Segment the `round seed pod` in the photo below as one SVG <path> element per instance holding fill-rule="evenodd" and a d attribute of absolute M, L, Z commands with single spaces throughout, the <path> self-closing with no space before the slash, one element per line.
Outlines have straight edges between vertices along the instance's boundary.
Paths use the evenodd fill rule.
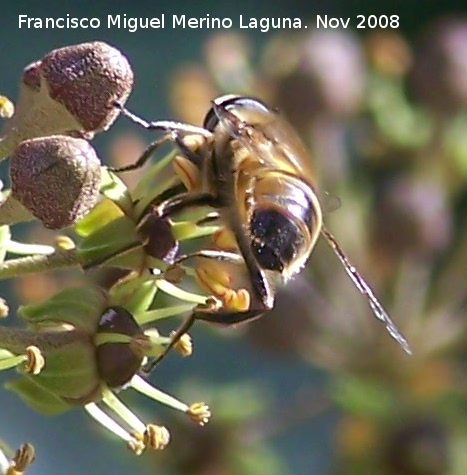
<path fill-rule="evenodd" d="M 86 140 L 65 136 L 54 136 L 31 139 L 21 142 L 12 155 L 10 163 L 10 174 L 12 194 L 16 199 L 48 228 L 59 229 L 72 225 L 90 210 L 95 204 L 97 200 L 101 175 L 101 164 L 94 149 Z"/>
<path fill-rule="evenodd" d="M 143 240 L 147 240 L 145 247 L 145 252 L 149 255 L 168 263 L 172 263 L 176 258 L 179 248 L 179 244 L 173 235 L 171 226 L 167 219 L 158 217 L 156 214 L 149 212 L 140 223 L 138 228 Z"/>
<path fill-rule="evenodd" d="M 109 387 L 113 388 L 120 387 L 126 384 L 140 368 L 142 363 L 143 358 L 135 353 L 129 344 L 112 342 L 99 345 L 96 350 L 98 371 L 101 377 Z M 143 332 L 130 313 L 122 307 L 114 306 L 106 309 L 103 313 L 99 321 L 98 328 L 98 333 L 118 333 L 130 336 L 141 336 Z"/>

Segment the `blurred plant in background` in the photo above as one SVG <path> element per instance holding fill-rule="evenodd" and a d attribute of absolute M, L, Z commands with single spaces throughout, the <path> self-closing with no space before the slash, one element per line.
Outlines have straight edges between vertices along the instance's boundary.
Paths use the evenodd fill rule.
<path fill-rule="evenodd" d="M 292 353 L 331 372 L 331 383 L 323 392 L 343 411 L 336 428 L 334 474 L 436 475 L 465 473 L 467 446 L 466 387 L 464 383 L 467 316 L 467 72 L 467 19 L 445 18 L 428 27 L 412 46 L 396 31 L 377 31 L 360 38 L 348 31 L 313 31 L 307 35 L 280 33 L 272 37 L 261 51 L 255 51 L 244 36 L 230 32 L 212 36 L 205 45 L 205 64 L 186 64 L 174 73 L 170 98 L 177 117 L 198 124 L 211 99 L 221 93 L 234 92 L 259 97 L 285 114 L 307 142 L 322 189 L 340 197 L 341 208 L 328 213 L 325 220 L 345 250 L 376 289 L 388 310 L 410 341 L 415 354 L 409 358 L 371 320 L 365 301 L 353 288 L 339 264 L 322 245 L 317 247 L 308 266 L 309 279 L 298 278 L 284 289 L 274 310 L 281 318 L 265 318 L 245 330 L 254 343 L 271 351 Z"/>
<path fill-rule="evenodd" d="M 335 428 L 333 475 L 464 475 L 467 464 L 467 432 L 465 370 L 467 310 L 467 220 L 467 20 L 446 18 L 430 26 L 413 45 L 395 31 L 378 31 L 360 38 L 348 31 L 312 31 L 305 35 L 282 32 L 269 38 L 261 51 L 255 50 L 244 35 L 232 32 L 213 35 L 205 44 L 205 61 L 181 66 L 173 75 L 168 94 L 177 119 L 200 125 L 212 99 L 225 92 L 257 96 L 286 115 L 307 143 L 327 211 L 325 222 L 371 285 L 412 345 L 413 357 L 407 357 L 372 318 L 366 302 L 354 288 L 339 263 L 324 245 L 317 245 L 306 272 L 280 291 L 274 314 L 243 330 L 251 341 L 263 349 L 280 354 L 291 354 L 329 373 L 329 385 L 304 396 L 288 387 L 286 401 L 269 400 L 257 385 L 219 387 L 187 382 L 184 392 L 210 396 L 217 422 L 197 432 L 176 418 L 171 424 L 173 451 L 157 454 L 155 464 L 170 473 L 199 474 L 286 473 L 286 468 L 266 444 L 269 434 L 293 429 L 294 420 L 303 421 L 335 405 L 341 412 Z M 212 233 L 197 227 L 189 217 L 172 227 L 174 241 L 166 238 L 155 254 L 148 256 L 148 234 L 142 239 L 136 220 L 147 203 L 176 179 L 167 159 L 125 177 L 125 184 L 104 174 L 100 190 L 104 199 L 75 227 L 80 255 L 73 264 L 85 265 L 99 256 L 112 256 L 111 265 L 85 275 L 110 292 L 108 305 L 129 307 L 139 325 L 162 317 L 165 307 L 174 315 L 181 294 L 164 295 L 164 283 L 151 307 L 134 309 L 130 290 L 120 294 L 126 283 L 121 267 L 138 261 L 138 269 L 151 264 L 171 286 L 176 284 L 163 261 L 179 240 Z M 20 301 L 33 304 L 83 279 L 72 272 L 58 275 L 41 273 L 14 279 Z M 108 161 L 117 167 L 132 162 L 146 147 L 131 134 L 115 137 Z M 52 235 L 39 226 L 30 235 L 33 242 L 45 242 Z M 75 244 L 67 241 L 54 248 L 74 252 Z M 11 152 L 25 137 L 16 135 L 8 145 Z M 113 252 L 126 244 L 130 253 L 114 257 Z M 35 68 L 25 78 L 34 86 Z M 133 242 L 146 243 L 143 248 L 131 249 Z M 159 347 L 167 341 L 150 335 Z M 166 225 L 156 222 L 162 235 Z M 336 195 L 341 201 L 340 209 L 336 209 Z M 264 421 L 274 419 L 273 427 Z M 186 291 L 197 292 L 195 285 Z"/>

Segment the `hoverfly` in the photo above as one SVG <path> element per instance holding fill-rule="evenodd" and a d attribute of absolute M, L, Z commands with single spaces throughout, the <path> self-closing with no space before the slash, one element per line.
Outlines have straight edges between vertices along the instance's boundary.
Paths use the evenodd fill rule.
<path fill-rule="evenodd" d="M 324 225 L 322 208 L 313 179 L 313 173 L 306 167 L 309 160 L 306 149 L 294 130 L 281 115 L 256 98 L 231 95 L 225 95 L 214 100 L 201 128 L 178 122 L 166 121 L 147 122 L 128 111 L 120 105 L 116 105 L 126 117 L 147 129 L 164 131 L 165 135 L 148 147 L 151 151 L 165 141 L 173 141 L 184 156 L 199 168 L 202 174 L 202 185 L 200 191 L 189 191 L 170 197 L 157 206 L 156 211 L 160 217 L 167 217 L 190 206 L 209 206 L 218 210 L 219 216 L 234 234 L 238 251 L 202 250 L 179 258 L 176 262 L 195 256 L 244 263 L 252 286 L 251 302 L 248 310 L 232 312 L 222 308 L 198 308 L 181 325 L 162 354 L 149 365 L 152 369 L 197 319 L 227 325 L 250 321 L 273 309 L 274 293 L 269 276 L 276 274 L 286 280 L 299 272 L 307 262 L 320 234 L 327 241 L 356 287 L 366 298 L 376 318 L 383 322 L 388 332 L 407 353 L 412 354 L 408 343 L 375 296 L 371 288 L 351 263 L 333 236 Z M 199 135 L 204 145 L 195 153 L 184 144 L 183 138 L 193 134 Z M 150 157 L 147 152 L 134 164 L 113 171 L 121 172 L 139 168 Z"/>

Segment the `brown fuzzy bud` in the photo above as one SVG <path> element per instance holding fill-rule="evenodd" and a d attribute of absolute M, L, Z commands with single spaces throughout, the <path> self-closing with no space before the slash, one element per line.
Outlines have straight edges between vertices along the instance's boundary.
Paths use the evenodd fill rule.
<path fill-rule="evenodd" d="M 19 95 L 14 116 L 4 125 L 0 147 L 0 158 L 10 155 L 21 140 L 37 137 L 61 134 L 90 138 L 96 133 L 109 128 L 120 112 L 114 106 L 115 101 L 124 104 L 131 91 L 133 83 L 133 73 L 125 56 L 118 50 L 102 42 L 97 41 L 68 46 L 51 51 L 40 60 L 34 62 L 25 68 L 19 86 Z"/>
<path fill-rule="evenodd" d="M 48 228 L 59 229 L 66 227 L 74 223 L 90 210 L 96 202 L 98 194 L 101 175 L 100 161 L 91 145 L 86 140 L 63 136 L 52 136 L 34 139 L 25 140 L 17 147 L 11 157 L 10 172 L 12 193 L 15 198 Z"/>
<path fill-rule="evenodd" d="M 41 84 L 41 74 L 40 70 L 41 66 L 41 60 L 32 63 L 27 66 L 23 71 L 22 81 L 24 85 L 28 86 L 32 90 L 36 92 L 40 90 Z"/>
<path fill-rule="evenodd" d="M 98 131 L 108 129 L 118 115 L 118 111 L 114 106 L 115 101 L 124 102 L 130 93 L 133 83 L 133 73 L 126 57 L 118 50 L 103 42 L 96 41 L 60 48 L 52 51 L 43 58 L 41 64 L 41 73 L 46 81 L 50 97 L 64 105 L 71 114 L 76 117 L 86 131 Z"/>

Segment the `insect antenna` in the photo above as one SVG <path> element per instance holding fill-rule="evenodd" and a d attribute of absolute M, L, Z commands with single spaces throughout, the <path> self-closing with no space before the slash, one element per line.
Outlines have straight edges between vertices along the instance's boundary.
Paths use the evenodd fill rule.
<path fill-rule="evenodd" d="M 359 291 L 366 297 L 371 308 L 376 318 L 384 323 L 387 331 L 399 344 L 407 354 L 411 355 L 412 351 L 406 339 L 400 332 L 397 327 L 388 314 L 384 309 L 374 294 L 371 288 L 351 263 L 339 245 L 334 237 L 326 227 L 322 225 L 321 232 L 322 234 L 342 264 L 347 273 Z"/>

